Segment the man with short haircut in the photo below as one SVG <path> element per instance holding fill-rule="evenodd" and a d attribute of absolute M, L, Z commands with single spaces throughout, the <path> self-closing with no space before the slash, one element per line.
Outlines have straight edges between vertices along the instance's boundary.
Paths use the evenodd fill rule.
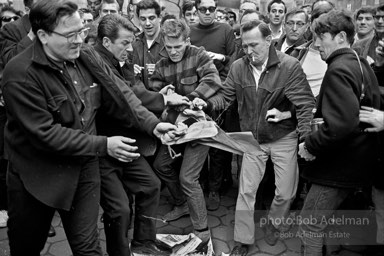
<path fill-rule="evenodd" d="M 228 24 L 232 27 L 236 24 L 237 20 L 237 16 L 235 12 L 231 9 L 230 8 L 226 8 L 225 11 L 227 11 L 228 19 Z"/>
<path fill-rule="evenodd" d="M 149 87 L 149 80 L 154 70 L 154 66 L 161 57 L 159 54 L 163 47 L 163 40 L 161 34 L 160 35 L 161 8 L 159 4 L 156 0 L 141 0 L 136 6 L 136 12 L 139 19 L 139 22 L 143 32 L 137 36 L 136 40 L 133 45 L 134 52 L 133 59 L 135 76 L 137 74 L 148 90 Z"/>
<path fill-rule="evenodd" d="M 295 196 L 298 178 L 297 153 L 297 140 L 303 140 L 310 132 L 309 123 L 312 117 L 312 110 L 314 106 L 314 99 L 300 64 L 296 59 L 278 51 L 271 45 L 272 39 L 269 26 L 259 21 L 252 21 L 242 26 L 242 45 L 246 55 L 232 64 L 228 77 L 223 85 L 223 93 L 228 103 L 237 100 L 240 119 L 240 126 L 242 131 L 252 131 L 255 138 L 259 143 L 263 153 L 254 156 L 253 161 L 254 166 L 242 169 L 239 179 L 239 192 L 236 205 L 235 218 L 234 239 L 237 244 L 231 252 L 232 256 L 247 255 L 249 245 L 253 245 L 255 238 L 255 228 L 254 213 L 256 194 L 260 182 L 264 175 L 267 161 L 270 156 L 274 166 L 276 185 L 275 195 L 267 217 L 267 224 L 263 226 L 265 235 L 264 240 L 271 246 L 276 244 L 279 236 L 279 232 L 282 227 L 280 220 L 288 216 L 291 203 Z M 277 122 L 270 121 L 276 116 L 272 116 L 267 112 L 274 108 L 282 112 L 295 109 L 295 115 L 290 118 Z M 299 138 L 296 132 L 298 126 Z"/>
<path fill-rule="evenodd" d="M 280 38 L 276 40 L 272 43 L 276 49 L 281 51 L 289 55 L 290 55 L 294 48 L 305 43 L 304 35 L 307 30 L 308 26 L 308 17 L 304 10 L 298 9 L 293 9 L 285 15 L 285 20 L 284 29 L 285 33 Z"/>
<path fill-rule="evenodd" d="M 222 9 L 218 9 L 216 12 L 216 16 L 215 21 L 222 23 L 227 23 L 228 25 L 228 19 L 226 11 L 225 11 Z"/>
<path fill-rule="evenodd" d="M 195 105 L 200 101 L 204 107 L 205 112 L 209 114 L 213 110 L 217 109 L 224 104 L 224 99 L 217 94 L 222 88 L 220 79 L 218 72 L 209 56 L 203 48 L 190 45 L 189 28 L 183 20 L 166 20 L 162 27 L 162 34 L 164 38 L 164 45 L 165 51 L 161 53 L 163 58 L 156 64 L 155 72 L 151 79 L 151 87 L 157 92 L 170 83 L 175 86 L 175 92 L 187 97 L 191 100 L 191 105 Z M 190 215 L 195 234 L 206 244 L 210 238 L 204 195 L 199 182 L 199 176 L 208 153 L 209 147 L 197 144 L 186 143 L 183 147 L 183 159 L 179 173 L 173 166 L 175 159 L 172 159 L 166 145 L 161 146 L 154 163 L 154 167 L 160 178 L 166 185 L 171 194 L 175 200 L 175 206 L 172 211 L 166 214 L 163 219 L 169 221 L 175 220 L 185 215 Z M 177 115 L 181 112 L 176 109 L 172 109 L 168 111 L 168 115 Z"/>
<path fill-rule="evenodd" d="M 217 2 L 214 0 L 196 0 L 195 4 L 199 17 L 199 24 L 191 27 L 191 44 L 204 47 L 213 61 L 219 73 L 222 82 L 225 80 L 230 66 L 230 60 L 235 50 L 234 35 L 233 30 L 228 24 L 215 22 L 215 18 L 217 6 Z M 209 187 L 209 195 L 207 203 L 207 210 L 218 210 L 220 203 L 220 196 L 219 192 L 225 176 L 229 185 L 231 182 L 231 164 L 232 154 L 212 147 L 210 151 Z M 223 119 L 219 121 L 223 123 L 222 128 L 226 130 L 223 126 L 225 126 L 225 114 L 213 113 L 216 117 L 220 116 Z"/>
<path fill-rule="evenodd" d="M 119 3 L 115 0 L 102 0 L 102 1 L 99 8 L 99 18 L 101 18 L 108 14 L 118 14 L 120 10 L 120 8 Z"/>
<path fill-rule="evenodd" d="M 322 59 L 327 62 L 328 67 L 321 86 L 315 118 L 322 118 L 323 122 L 316 131 L 308 135 L 299 146 L 299 155 L 307 161 L 312 161 L 302 173 L 303 177 L 313 183 L 306 197 L 300 216 L 301 220 L 312 220 L 300 222 L 299 233 L 304 248 L 303 255 L 319 256 L 323 255 L 323 243 L 326 237 L 328 224 L 333 222 L 323 220 L 331 220 L 338 215 L 336 211 L 346 198 L 360 188 L 371 188 L 374 177 L 374 172 L 378 166 L 378 149 L 379 139 L 378 134 L 363 132 L 366 127 L 359 121 L 359 112 L 362 106 L 369 109 L 380 107 L 380 97 L 378 83 L 374 73 L 366 60 L 358 56 L 351 48 L 355 34 L 355 27 L 352 16 L 343 11 L 333 11 L 322 15 L 312 23 L 312 30 L 315 35 L 314 44 L 320 52 Z M 338 225 L 338 232 L 346 231 L 343 225 Z M 347 239 L 355 240 L 353 231 Z"/>
<path fill-rule="evenodd" d="M 269 19 L 270 20 L 269 27 L 272 32 L 272 39 L 279 39 L 284 33 L 283 25 L 284 17 L 287 11 L 286 5 L 285 5 L 284 1 L 280 0 L 273 0 L 271 1 L 270 1 L 267 7 Z"/>
<path fill-rule="evenodd" d="M 168 250 L 164 250 L 155 243 L 156 237 L 156 223 L 152 218 L 156 217 L 160 194 L 160 181 L 146 160 L 142 156 L 130 163 L 120 163 L 109 157 L 100 158 L 101 188 L 101 205 L 104 210 L 104 223 L 108 254 L 111 256 L 130 255 L 129 244 L 127 236 L 132 214 L 130 207 L 129 197 L 125 191 L 135 195 L 135 217 L 133 239 L 131 246 L 131 251 L 138 254 L 169 255 Z M 127 75 L 127 71 L 133 73 L 133 68 L 129 71 L 123 70 L 128 57 L 126 51 L 132 51 L 132 45 L 136 28 L 125 18 L 117 14 L 112 14 L 103 17 L 99 23 L 97 44 L 95 49 L 116 74 L 128 80 L 132 77 Z M 182 104 L 183 97 L 176 94 L 164 96 L 160 93 L 148 91 L 142 83 L 135 85 L 127 83 L 142 102 L 143 106 L 160 115 L 166 105 L 176 103 Z M 156 148 L 156 143 L 136 129 L 127 129 L 118 122 L 102 117 L 98 129 L 99 134 L 108 135 L 121 135 L 136 139 L 141 152 L 141 147 Z M 188 100 L 186 97 L 183 103 L 187 104 Z M 120 62 L 125 63 L 122 68 Z"/>
<path fill-rule="evenodd" d="M 254 0 L 242 0 L 240 4 L 239 12 L 240 18 L 241 19 L 242 15 L 243 17 L 245 11 L 250 10 L 259 11 L 259 9 L 260 1 Z"/>
<path fill-rule="evenodd" d="M 188 26 L 194 25 L 198 23 L 199 22 L 199 18 L 197 14 L 196 8 L 193 2 L 188 0 L 189 1 L 185 1 L 182 7 L 182 11 L 183 17 L 185 20 Z"/>
<path fill-rule="evenodd" d="M 93 14 L 92 14 L 91 10 L 86 8 L 83 8 L 79 10 L 83 24 L 89 24 L 93 22 L 94 20 Z"/>
<path fill-rule="evenodd" d="M 95 19 L 98 17 L 99 13 L 98 11 L 100 3 L 101 3 L 101 0 L 87 0 L 87 8 L 89 8 L 91 10 L 92 14 Z"/>
<path fill-rule="evenodd" d="M 371 7 L 363 7 L 358 10 L 357 11 L 355 16 L 356 32 L 355 40 L 361 40 L 370 37 L 374 35 L 375 23 L 374 17 L 375 13 L 375 9 Z"/>
<path fill-rule="evenodd" d="M 8 234 L 11 254 L 15 256 L 38 255 L 43 250 L 53 215 L 57 211 L 60 215 L 73 255 L 102 255 L 98 237 L 97 222 L 99 210 L 100 188 L 99 157 L 112 156 L 116 161 L 131 162 L 140 157 L 136 146 L 132 145 L 135 141 L 127 137 L 119 136 L 111 137 L 96 135 L 96 116 L 102 114 L 112 117 L 127 128 L 137 128 L 160 137 L 162 133 L 176 129 L 174 125 L 162 123 L 150 112 L 146 109 L 120 78 L 116 76 L 93 49 L 81 44 L 88 33 L 80 18 L 77 5 L 71 1 L 40 0 L 32 9 L 29 16 L 36 39 L 31 46 L 11 60 L 5 68 L 2 88 L 7 110 L 8 125 L 5 131 L 5 145 L 10 165 L 8 170 L 9 192 L 9 226 Z"/>
<path fill-rule="evenodd" d="M 362 56 L 367 59 L 370 64 L 373 65 L 376 61 L 376 54 L 375 50 L 378 45 L 378 41 L 382 39 L 384 36 L 384 5 L 381 5 L 376 8 L 374 17 L 375 23 L 375 27 L 373 36 L 365 38 L 366 39 L 359 40 L 353 44 L 353 49 L 361 56 Z"/>

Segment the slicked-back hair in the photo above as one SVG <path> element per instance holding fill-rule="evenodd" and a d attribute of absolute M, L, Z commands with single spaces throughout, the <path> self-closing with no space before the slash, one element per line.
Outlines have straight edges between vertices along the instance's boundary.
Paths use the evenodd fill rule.
<path fill-rule="evenodd" d="M 327 2 L 332 8 L 333 10 L 335 7 L 335 6 L 333 2 L 326 0 L 315 0 L 317 1 L 313 2 L 312 6 L 312 10 L 316 9 L 315 8 L 315 5 L 319 2 Z"/>
<path fill-rule="evenodd" d="M 241 17 L 239 21 L 241 24 L 241 20 L 242 21 L 244 16 L 255 13 L 256 14 L 258 15 L 260 21 L 261 20 L 262 20 L 260 12 L 259 12 L 256 10 L 245 10 Z"/>
<path fill-rule="evenodd" d="M 102 0 L 99 6 L 99 10 L 102 10 L 104 4 L 116 4 L 119 12 L 121 9 L 121 8 L 120 4 L 116 1 L 118 0 Z"/>
<path fill-rule="evenodd" d="M 24 6 L 30 8 L 32 7 L 34 0 L 23 0 Z"/>
<path fill-rule="evenodd" d="M 312 10 L 311 17 L 311 23 L 316 19 L 321 16 L 321 15 L 329 12 L 335 9 L 330 5 L 321 5 Z"/>
<path fill-rule="evenodd" d="M 357 20 L 361 14 L 367 14 L 367 13 L 372 15 L 372 17 L 374 17 L 376 13 L 376 9 L 372 7 L 368 6 L 364 6 L 366 7 L 361 7 L 361 8 L 357 10 L 354 18 L 356 19 L 354 20 Z"/>
<path fill-rule="evenodd" d="M 32 30 L 36 35 L 38 30 L 42 29 L 48 33 L 50 33 L 56 28 L 58 24 L 60 19 L 65 16 L 70 16 L 77 12 L 78 8 L 77 4 L 69 0 L 39 0 L 37 3 L 33 4 L 32 8 L 30 12 L 29 17 L 31 24 Z"/>
<path fill-rule="evenodd" d="M 304 10 L 299 8 L 293 8 L 295 9 L 291 9 L 285 16 L 285 22 L 287 21 L 289 17 L 299 14 L 304 14 L 305 18 L 305 22 L 308 23 L 308 16 Z"/>
<path fill-rule="evenodd" d="M 129 20 L 122 16 L 118 14 L 110 14 L 105 16 L 101 19 L 101 20 L 98 26 L 97 33 L 97 40 L 100 44 L 105 36 L 106 37 L 109 38 L 113 43 L 118 37 L 120 28 L 130 31 L 134 34 L 137 32 L 137 29 Z"/>
<path fill-rule="evenodd" d="M 276 3 L 277 4 L 283 4 L 285 9 L 284 12 L 285 13 L 287 12 L 287 8 L 285 3 L 283 2 L 285 1 L 279 0 L 274 0 L 270 1 L 267 7 L 268 13 L 270 13 L 272 5 Z"/>
<path fill-rule="evenodd" d="M 195 6 L 197 10 L 199 6 L 203 0 L 195 0 Z M 218 0 L 214 0 L 215 4 L 215 5 L 217 8 L 217 4 Z"/>
<path fill-rule="evenodd" d="M 253 30 L 254 28 L 258 28 L 264 38 L 271 35 L 271 30 L 270 30 L 268 25 L 265 23 L 259 20 L 253 20 L 244 24 L 242 28 L 241 26 L 241 34 Z"/>
<path fill-rule="evenodd" d="M 190 29 L 189 27 L 183 19 L 167 19 L 163 24 L 161 28 L 161 33 L 163 37 L 174 38 L 178 38 L 181 36 L 183 40 L 185 40 L 189 37 L 190 33 Z"/>
<path fill-rule="evenodd" d="M 344 11 L 339 11 L 334 10 L 322 15 L 318 18 L 314 20 L 312 25 L 312 29 L 317 36 L 326 33 L 330 33 L 334 38 L 339 32 L 345 31 L 348 43 L 353 44 L 354 40 L 355 32 L 355 26 L 352 18 L 349 14 Z"/>
<path fill-rule="evenodd" d="M 380 5 L 376 8 L 376 12 L 384 12 L 384 5 Z"/>
<path fill-rule="evenodd" d="M 141 0 L 136 6 L 136 11 L 138 18 L 140 15 L 140 11 L 142 10 L 151 9 L 155 9 L 155 12 L 158 17 L 160 17 L 161 12 L 161 8 L 158 2 L 154 0 Z"/>
<path fill-rule="evenodd" d="M 186 12 L 187 11 L 191 11 L 195 5 L 196 4 L 192 1 L 187 0 L 187 1 L 184 2 L 182 6 L 182 17 L 184 17 Z"/>

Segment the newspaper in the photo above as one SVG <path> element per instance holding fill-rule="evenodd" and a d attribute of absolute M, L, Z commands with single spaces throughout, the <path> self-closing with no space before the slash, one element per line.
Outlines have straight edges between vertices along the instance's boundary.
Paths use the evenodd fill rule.
<path fill-rule="evenodd" d="M 172 249 L 172 253 L 171 256 L 215 256 L 213 248 L 212 240 L 209 241 L 205 248 L 203 248 L 202 252 L 197 252 L 196 249 L 203 242 L 197 236 L 192 233 L 188 235 L 184 235 L 162 234 L 157 234 L 156 236 L 157 240 L 161 242 L 165 245 Z M 134 256 L 148 256 L 148 255 L 133 253 Z"/>

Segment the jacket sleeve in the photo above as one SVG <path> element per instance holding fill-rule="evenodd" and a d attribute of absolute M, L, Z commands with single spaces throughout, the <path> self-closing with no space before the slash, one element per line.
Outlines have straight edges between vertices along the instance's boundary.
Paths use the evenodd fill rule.
<path fill-rule="evenodd" d="M 359 111 L 360 105 L 359 100 L 355 93 L 352 85 L 356 84 L 358 81 L 353 81 L 353 76 L 347 74 L 344 66 L 343 68 L 336 68 L 328 69 L 324 78 L 322 85 L 327 87 L 322 88 L 323 92 L 323 95 L 321 99 L 321 111 L 324 122 L 320 127 L 318 131 L 307 137 L 305 141 L 307 149 L 312 154 L 316 156 L 328 148 L 338 146 L 342 141 L 359 128 Z"/>
<path fill-rule="evenodd" d="M 89 54 L 87 59 L 92 63 L 87 63 L 92 66 L 97 65 L 97 70 L 93 70 L 98 77 L 100 81 L 105 81 L 102 84 L 104 91 L 102 100 L 103 110 L 109 115 L 122 122 L 120 123 L 130 129 L 133 126 L 139 129 L 146 131 L 149 135 L 153 135 L 153 130 L 160 121 L 154 114 L 145 108 L 129 86 L 127 86 L 123 80 L 118 76 L 117 77 L 111 69 L 93 49 L 88 48 L 84 51 Z"/>
<path fill-rule="evenodd" d="M 208 55 L 205 50 L 199 49 L 198 55 L 196 60 L 198 66 L 196 70 L 197 74 L 199 78 L 199 84 L 193 92 L 186 96 L 191 99 L 198 97 L 204 100 L 207 100 L 214 95 L 218 91 L 222 88 L 221 80 L 220 79 L 219 74 L 213 62 Z"/>
<path fill-rule="evenodd" d="M 146 89 L 144 85 L 141 81 L 142 80 L 139 80 L 131 87 L 136 96 L 141 100 L 143 106 L 145 107 L 152 112 L 157 113 L 162 113 L 162 112 L 165 108 L 165 104 L 164 97 L 163 95 L 157 92 L 151 91 Z"/>
<path fill-rule="evenodd" d="M 4 64 L 7 64 L 12 58 L 32 44 L 33 42 L 27 35 L 23 37 L 19 42 L 18 39 L 21 35 L 15 35 L 17 27 L 13 25 L 15 24 L 10 23 L 6 25 L 0 30 L 0 41 L 1 57 Z M 18 33 L 20 33 L 19 30 Z"/>
<path fill-rule="evenodd" d="M 301 67 L 299 62 L 295 59 L 290 66 L 289 75 L 288 79 L 286 83 L 285 93 L 286 97 L 290 100 L 295 107 L 297 122 L 298 120 L 298 128 L 300 137 L 300 141 L 303 141 L 307 135 L 311 134 L 310 122 L 312 119 L 313 114 L 312 114 L 315 104 L 315 99 L 308 83 L 306 76 Z"/>
<path fill-rule="evenodd" d="M 16 82 L 12 82 L 12 80 L 7 78 L 8 82 L 3 86 L 3 93 L 7 108 L 8 113 L 11 121 L 16 121 L 32 144 L 41 151 L 54 152 L 61 155 L 82 156 L 94 156 L 99 155 L 103 156 L 107 155 L 107 138 L 103 136 L 88 135 L 79 129 L 74 129 L 65 127 L 60 124 L 55 122 L 51 113 L 48 108 L 49 107 L 44 93 L 40 88 L 40 86 L 36 83 L 26 81 L 22 83 Z"/>
<path fill-rule="evenodd" d="M 224 83 L 223 84 L 223 88 L 221 91 L 222 94 L 227 106 L 232 105 L 233 103 L 236 99 L 236 89 L 235 85 L 236 77 L 237 72 L 236 71 L 240 64 L 237 60 L 236 62 L 232 64 L 230 70 L 226 79 Z"/>

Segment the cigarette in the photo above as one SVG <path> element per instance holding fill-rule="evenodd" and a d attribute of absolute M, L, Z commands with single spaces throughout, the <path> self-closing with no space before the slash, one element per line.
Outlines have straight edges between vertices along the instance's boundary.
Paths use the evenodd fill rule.
<path fill-rule="evenodd" d="M 255 62 L 256 60 L 255 56 L 252 56 L 252 61 Z"/>

